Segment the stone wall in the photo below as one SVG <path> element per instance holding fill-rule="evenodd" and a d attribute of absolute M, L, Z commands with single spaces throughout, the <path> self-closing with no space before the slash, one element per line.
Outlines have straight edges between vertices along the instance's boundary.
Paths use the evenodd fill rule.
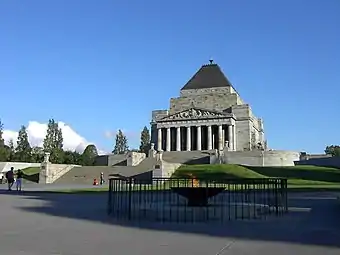
<path fill-rule="evenodd" d="M 127 160 L 127 155 L 125 154 L 118 155 L 114 154 L 110 154 L 106 155 L 101 155 L 96 157 L 95 162 L 95 166 L 113 166 L 117 165 L 121 166 L 125 166 L 127 165 L 126 158 Z"/>
<path fill-rule="evenodd" d="M 289 151 L 282 151 L 278 150 L 268 151 L 252 150 L 254 151 L 245 151 L 241 152 L 237 151 L 232 151 L 224 152 L 223 156 L 223 163 L 228 164 L 237 164 L 253 166 L 295 166 L 294 162 L 299 160 L 300 154 L 299 152 Z"/>
<path fill-rule="evenodd" d="M 0 172 L 6 172 L 10 170 L 12 166 L 13 168 L 14 166 L 14 170 L 23 169 L 30 167 L 40 167 L 41 164 L 39 163 L 34 163 L 16 162 L 0 162 Z"/>
<path fill-rule="evenodd" d="M 250 150 L 251 144 L 250 142 L 251 138 L 251 130 L 252 126 L 250 121 L 248 120 L 242 120 L 236 122 L 236 151 Z"/>
<path fill-rule="evenodd" d="M 146 158 L 146 154 L 145 153 L 133 152 L 129 152 L 127 156 L 127 166 L 135 166 L 139 164 Z"/>
<path fill-rule="evenodd" d="M 42 163 L 41 164 L 41 170 L 39 176 L 39 183 L 42 183 L 47 184 L 55 182 L 58 179 L 65 174 L 75 167 L 82 167 L 78 165 L 54 164 L 53 164 L 49 162 L 44 162 Z"/>
<path fill-rule="evenodd" d="M 173 114 L 193 107 L 193 106 L 198 108 L 209 109 L 217 111 L 222 111 L 238 103 L 238 94 L 197 94 L 199 95 L 185 97 L 173 98 L 170 99 L 170 110 L 169 114 Z"/>
<path fill-rule="evenodd" d="M 157 153 L 155 156 L 156 160 L 152 173 L 152 177 L 155 178 L 168 178 L 183 164 L 179 163 L 173 163 L 167 162 L 163 160 L 163 152 L 157 152 Z"/>
<path fill-rule="evenodd" d="M 325 157 L 321 158 L 311 158 L 307 160 L 303 160 L 297 161 L 294 163 L 297 165 L 310 165 L 326 167 L 331 167 L 340 168 L 340 157 Z"/>

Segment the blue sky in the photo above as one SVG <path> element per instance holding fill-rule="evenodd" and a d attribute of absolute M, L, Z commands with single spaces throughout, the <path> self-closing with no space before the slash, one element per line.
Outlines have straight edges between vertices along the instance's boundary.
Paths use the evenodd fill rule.
<path fill-rule="evenodd" d="M 0 117 L 8 130 L 18 130 L 21 125 L 33 121 L 45 124 L 50 117 L 65 122 L 81 135 L 106 150 L 112 150 L 113 139 L 106 138 L 105 132 L 112 132 L 120 128 L 126 130 L 132 147 L 138 147 L 140 130 L 149 123 L 152 109 L 165 109 L 169 107 L 169 98 L 178 96 L 180 89 L 195 72 L 212 57 L 220 66 L 246 102 L 250 103 L 256 116 L 264 118 L 268 146 L 277 149 L 305 150 L 311 152 L 322 152 L 327 144 L 339 144 L 339 120 L 338 115 L 340 104 L 337 100 L 340 92 L 340 0 L 256 0 L 177 0 L 169 1 L 143 0 L 29 0 L 0 0 L 0 78 L 1 98 Z"/>

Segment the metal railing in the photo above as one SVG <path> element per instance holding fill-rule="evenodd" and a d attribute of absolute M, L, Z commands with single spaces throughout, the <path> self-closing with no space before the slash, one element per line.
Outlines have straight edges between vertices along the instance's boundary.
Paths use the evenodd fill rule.
<path fill-rule="evenodd" d="M 280 216 L 288 211 L 287 198 L 287 180 L 276 178 L 254 179 L 231 179 L 205 180 L 186 178 L 153 178 L 150 180 L 137 180 L 133 178 L 109 178 L 108 210 L 108 214 L 119 220 L 126 220 L 172 222 L 207 222 L 212 221 L 219 222 L 223 222 L 240 219 L 264 219 L 270 216 Z"/>

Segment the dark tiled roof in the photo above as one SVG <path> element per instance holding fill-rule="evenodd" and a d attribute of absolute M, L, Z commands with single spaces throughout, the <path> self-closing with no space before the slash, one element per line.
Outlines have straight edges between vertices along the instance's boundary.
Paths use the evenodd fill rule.
<path fill-rule="evenodd" d="M 203 65 L 196 73 L 185 85 L 181 90 L 198 89 L 208 88 L 223 87 L 232 86 L 231 84 L 217 64 L 209 64 L 207 65 Z"/>

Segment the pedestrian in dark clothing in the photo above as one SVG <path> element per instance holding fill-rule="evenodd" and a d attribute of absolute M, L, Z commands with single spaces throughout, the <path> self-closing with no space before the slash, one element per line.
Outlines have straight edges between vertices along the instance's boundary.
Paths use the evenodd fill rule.
<path fill-rule="evenodd" d="M 100 185 L 103 185 L 105 181 L 103 172 L 101 172 L 100 177 Z"/>
<path fill-rule="evenodd" d="M 22 189 L 22 183 L 23 173 L 20 169 L 17 171 L 16 186 L 17 191 L 21 191 Z"/>
<path fill-rule="evenodd" d="M 12 189 L 12 187 L 14 183 L 14 169 L 12 166 L 11 169 L 6 173 L 6 177 L 8 185 L 8 190 L 11 191 Z"/>

